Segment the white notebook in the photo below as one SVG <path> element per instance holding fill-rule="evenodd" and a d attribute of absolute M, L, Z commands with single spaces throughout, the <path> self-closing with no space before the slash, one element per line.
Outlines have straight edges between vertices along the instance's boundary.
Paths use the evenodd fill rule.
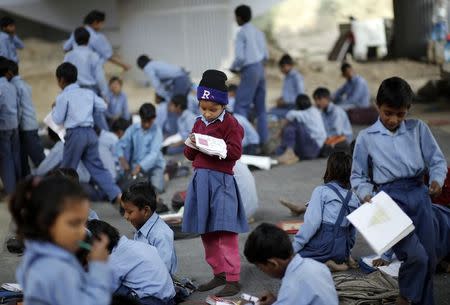
<path fill-rule="evenodd" d="M 189 138 L 186 139 L 185 144 L 190 147 L 198 150 L 206 154 L 213 156 L 217 156 L 222 159 L 225 159 L 227 156 L 227 147 L 225 141 L 221 139 L 206 135 L 194 133 L 195 139 L 195 146 Z"/>
<path fill-rule="evenodd" d="M 401 267 L 402 262 L 395 258 L 390 264 L 386 266 L 374 267 L 372 263 L 374 259 L 378 259 L 381 257 L 376 255 L 370 255 L 372 256 L 361 257 L 362 261 L 367 265 L 373 268 L 379 269 L 381 271 L 393 277 L 398 277 L 399 273 L 400 265 Z"/>
<path fill-rule="evenodd" d="M 378 255 L 382 254 L 393 246 L 414 230 L 413 222 L 385 192 L 381 192 L 372 198 L 372 202 L 364 204 L 346 217 L 356 228 L 360 232 L 371 247 Z"/>
<path fill-rule="evenodd" d="M 56 124 L 53 120 L 52 116 L 52 112 L 51 112 L 44 118 L 43 122 L 51 129 L 57 134 L 63 143 L 65 142 L 64 138 L 66 132 L 64 127 Z"/>

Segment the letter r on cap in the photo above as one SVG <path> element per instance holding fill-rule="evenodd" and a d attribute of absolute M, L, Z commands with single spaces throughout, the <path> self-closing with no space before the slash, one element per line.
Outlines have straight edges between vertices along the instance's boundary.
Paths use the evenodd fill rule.
<path fill-rule="evenodd" d="M 202 99 L 209 99 L 210 93 L 210 91 L 206 90 L 204 90 L 203 94 Z"/>

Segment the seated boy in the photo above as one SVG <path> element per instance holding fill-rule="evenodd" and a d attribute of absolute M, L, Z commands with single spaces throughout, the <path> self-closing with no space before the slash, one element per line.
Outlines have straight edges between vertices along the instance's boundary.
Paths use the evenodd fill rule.
<path fill-rule="evenodd" d="M 141 122 L 132 125 L 128 128 L 123 136 L 119 141 L 116 152 L 119 159 L 120 166 L 126 172 L 130 172 L 134 176 L 140 173 L 148 176 L 152 184 L 158 192 L 164 192 L 164 179 L 165 161 L 162 154 L 161 149 L 163 137 L 160 128 L 154 122 L 156 117 L 155 108 L 152 104 L 144 103 L 139 110 Z"/>
<path fill-rule="evenodd" d="M 370 93 L 369 88 L 365 79 L 359 75 L 356 75 L 351 65 L 345 62 L 341 67 L 342 76 L 346 79 L 346 83 L 337 90 L 333 95 L 332 99 L 335 104 L 341 106 L 344 110 L 348 110 L 354 108 L 366 108 L 370 107 Z"/>
<path fill-rule="evenodd" d="M 294 68 L 294 62 L 291 56 L 285 53 L 281 58 L 278 63 L 280 70 L 285 76 L 284 83 L 283 81 L 282 95 L 277 101 L 276 107 L 271 109 L 270 113 L 280 118 L 284 118 L 289 110 L 295 109 L 295 104 L 296 98 L 299 94 L 303 94 L 305 92 L 303 76 L 301 74 L 298 70 Z"/>
<path fill-rule="evenodd" d="M 170 100 L 168 107 L 169 112 L 176 114 L 177 118 L 177 133 L 181 138 L 182 140 L 167 147 L 166 154 L 171 155 L 178 154 L 184 152 L 184 140 L 188 137 L 191 132 L 197 117 L 194 113 L 187 109 L 187 100 L 186 96 L 180 95 L 176 95 Z"/>
<path fill-rule="evenodd" d="M 307 95 L 301 94 L 296 99 L 296 110 L 291 110 L 287 113 L 286 118 L 283 122 L 282 138 L 282 142 L 276 151 L 279 155 L 278 160 L 280 164 L 292 164 L 297 162 L 301 159 L 313 159 L 319 157 L 322 148 L 327 137 L 325 127 L 320 112 L 316 107 L 312 106 L 310 99 Z"/>
<path fill-rule="evenodd" d="M 172 279 L 158 253 L 154 247 L 148 244 L 131 240 L 124 236 L 120 236 L 117 229 L 104 221 L 96 220 L 92 220 L 87 223 L 87 228 L 95 238 L 103 234 L 107 236 L 109 241 L 108 249 L 110 253 L 108 263 L 113 271 L 113 289 L 114 294 L 128 296 L 134 296 L 144 305 L 148 304 L 155 305 L 170 305 L 174 304 L 175 292 Z"/>
<path fill-rule="evenodd" d="M 171 275 L 175 274 L 177 267 L 177 259 L 174 244 L 174 233 L 170 228 L 159 216 L 156 212 L 157 198 L 154 188 L 148 183 L 142 182 L 133 185 L 126 191 L 122 194 L 122 207 L 124 210 L 124 218 L 132 224 L 137 230 L 134 236 L 134 240 L 145 242 L 155 247 Z"/>
<path fill-rule="evenodd" d="M 14 19 L 8 16 L 5 16 L 0 19 L 0 56 L 4 57 L 17 63 L 20 61 L 17 55 L 17 49 L 23 49 L 24 45 L 22 41 L 16 34 L 16 27 Z"/>
<path fill-rule="evenodd" d="M 109 84 L 109 89 L 105 97 L 108 103 L 107 111 L 106 109 L 105 114 L 107 121 L 111 127 L 113 122 L 120 118 L 130 121 L 131 117 L 129 110 L 127 96 L 122 90 L 122 84 L 123 86 L 122 80 L 118 77 L 115 76 L 110 79 Z"/>
<path fill-rule="evenodd" d="M 169 102 L 159 95 L 155 94 L 156 114 L 155 124 L 161 129 L 164 138 L 177 134 L 177 117 L 175 113 L 169 111 Z"/>
<path fill-rule="evenodd" d="M 288 234 L 281 229 L 271 224 L 263 223 L 256 228 L 249 236 L 246 242 L 245 247 L 244 254 L 249 262 L 256 265 L 260 270 L 272 277 L 281 279 L 281 285 L 277 297 L 271 293 L 267 293 L 260 298 L 260 305 L 269 305 L 273 304 L 282 305 L 338 305 L 338 297 L 331 274 L 327 267 L 321 263 L 307 258 L 303 258 L 298 254 L 294 254 L 292 246 Z"/>
<path fill-rule="evenodd" d="M 118 119 L 112 123 L 111 130 L 118 138 L 119 139 L 121 139 L 125 133 L 125 132 L 130 125 L 130 122 L 124 119 L 120 118 Z"/>

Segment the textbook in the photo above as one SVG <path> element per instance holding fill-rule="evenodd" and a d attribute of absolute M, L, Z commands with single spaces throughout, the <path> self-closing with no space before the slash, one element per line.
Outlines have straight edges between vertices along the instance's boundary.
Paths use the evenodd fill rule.
<path fill-rule="evenodd" d="M 374 259 L 378 259 L 381 257 L 376 255 L 370 255 L 372 256 L 361 257 L 360 260 L 360 265 L 362 270 L 367 270 L 369 273 L 377 270 L 377 269 L 393 277 L 398 277 L 399 271 L 401 264 L 401 263 L 398 259 L 394 259 L 390 264 L 386 266 L 374 267 L 372 263 Z"/>
<path fill-rule="evenodd" d="M 64 127 L 56 124 L 53 120 L 52 116 L 52 112 L 51 112 L 44 118 L 43 122 L 52 130 L 57 134 L 63 143 L 65 142 L 64 138 L 66 132 Z"/>
<path fill-rule="evenodd" d="M 347 216 L 347 218 L 364 237 L 376 254 L 381 255 L 405 237 L 415 229 L 412 221 L 385 192 L 381 192 L 372 198 L 371 203 L 366 203 Z"/>
<path fill-rule="evenodd" d="M 225 141 L 221 139 L 206 135 L 194 133 L 195 140 L 195 144 L 191 141 L 190 137 L 186 139 L 185 144 L 186 145 L 192 148 L 200 151 L 208 155 L 213 156 L 217 156 L 221 159 L 225 159 L 227 156 L 227 149 Z"/>
<path fill-rule="evenodd" d="M 179 142 L 183 141 L 183 139 L 179 133 L 177 133 L 173 135 L 168 137 L 163 141 L 162 146 L 162 147 L 166 147 Z"/>

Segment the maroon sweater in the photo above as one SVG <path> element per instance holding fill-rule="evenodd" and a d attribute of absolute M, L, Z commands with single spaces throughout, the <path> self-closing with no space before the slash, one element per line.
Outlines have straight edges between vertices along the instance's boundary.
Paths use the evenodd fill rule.
<path fill-rule="evenodd" d="M 185 146 L 184 153 L 187 159 L 193 161 L 193 167 L 198 168 L 209 169 L 233 175 L 233 169 L 236 161 L 239 160 L 242 154 L 242 141 L 244 133 L 243 129 L 236 119 L 228 112 L 224 116 L 223 121 L 217 120 L 213 123 L 207 126 L 205 124 L 201 119 L 197 119 L 192 129 L 192 133 L 197 133 L 223 139 L 227 146 L 227 155 L 226 159 L 220 159 L 216 156 L 210 156 L 192 148 Z"/>

